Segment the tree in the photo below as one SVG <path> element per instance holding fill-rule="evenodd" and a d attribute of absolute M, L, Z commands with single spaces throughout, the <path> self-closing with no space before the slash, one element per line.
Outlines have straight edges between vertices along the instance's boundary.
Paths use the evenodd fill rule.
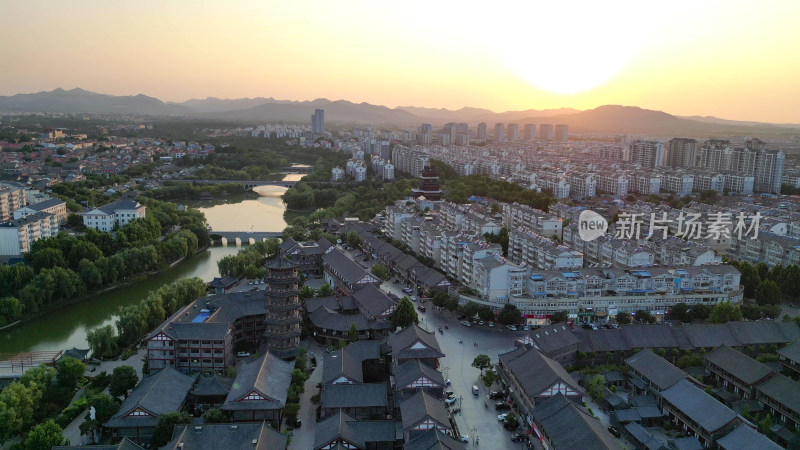
<path fill-rule="evenodd" d="M 737 321 L 742 320 L 742 312 L 738 305 L 734 305 L 728 301 L 722 301 L 715 305 L 709 317 L 709 321 L 715 323 L 725 323 L 731 321 Z"/>
<path fill-rule="evenodd" d="M 314 297 L 315 293 L 315 291 L 311 286 L 305 285 L 301 288 L 300 293 L 300 297 L 301 299 L 305 299 Z"/>
<path fill-rule="evenodd" d="M 772 433 L 771 426 L 772 428 L 772 418 L 770 414 L 766 412 L 764 419 L 758 422 L 758 428 L 760 432 L 768 436 Z"/>
<path fill-rule="evenodd" d="M 490 321 L 494 320 L 495 316 L 494 313 L 489 306 L 484 305 L 479 308 L 478 313 L 479 318 L 484 321 Z"/>
<path fill-rule="evenodd" d="M 674 305 L 671 309 L 671 315 L 672 319 L 680 321 L 686 323 L 690 323 L 692 318 L 689 307 L 686 303 L 681 302 Z"/>
<path fill-rule="evenodd" d="M 349 247 L 354 248 L 359 248 L 362 242 L 362 241 L 359 235 L 354 231 L 349 231 L 346 237 L 346 241 Z"/>
<path fill-rule="evenodd" d="M 48 419 L 47 421 L 37 424 L 29 433 L 25 441 L 25 446 L 26 450 L 49 450 L 54 446 L 69 445 L 69 441 L 64 438 L 62 427 L 55 423 L 53 419 Z"/>
<path fill-rule="evenodd" d="M 62 357 L 57 364 L 57 375 L 59 383 L 70 390 L 74 390 L 77 386 L 79 382 L 83 377 L 85 370 L 85 366 L 83 362 L 71 357 Z"/>
<path fill-rule="evenodd" d="M 557 311 L 552 314 L 550 318 L 550 324 L 561 323 L 565 322 L 569 319 L 568 314 L 566 311 Z"/>
<path fill-rule="evenodd" d="M 376 264 L 372 266 L 371 270 L 372 274 L 379 278 L 383 280 L 387 280 L 389 277 L 389 273 L 385 266 L 382 264 Z"/>
<path fill-rule="evenodd" d="M 36 272 L 40 272 L 43 268 L 64 267 L 67 265 L 61 250 L 57 248 L 45 248 L 38 250 L 33 250 L 27 255 L 30 262 Z"/>
<path fill-rule="evenodd" d="M 117 350 L 116 338 L 114 330 L 110 324 L 105 326 L 96 328 L 87 332 L 87 341 L 94 357 L 106 357 L 114 355 Z"/>
<path fill-rule="evenodd" d="M 755 296 L 756 300 L 759 305 L 779 305 L 781 302 L 781 292 L 776 282 L 772 280 L 764 280 L 759 283 L 755 291 Z"/>
<path fill-rule="evenodd" d="M 324 283 L 318 288 L 317 292 L 317 296 L 320 297 L 328 297 L 333 296 L 334 292 L 332 288 L 329 284 L 325 283 Z"/>
<path fill-rule="evenodd" d="M 109 395 L 104 393 L 97 393 L 87 398 L 87 405 L 95 408 L 96 420 L 101 424 L 109 420 L 117 411 L 120 405 L 118 401 Z"/>
<path fill-rule="evenodd" d="M 498 318 L 499 322 L 504 325 L 513 325 L 517 324 L 521 322 L 521 313 L 519 309 L 514 305 L 510 304 L 506 304 L 499 313 Z"/>
<path fill-rule="evenodd" d="M 602 400 L 605 396 L 604 386 L 605 384 L 605 377 L 599 374 L 588 377 L 585 382 L 587 392 L 591 396 L 593 400 Z"/>
<path fill-rule="evenodd" d="M 83 218 L 79 215 L 74 213 L 70 213 L 68 216 L 67 221 L 68 226 L 72 227 L 73 228 L 78 228 L 83 227 L 84 223 L 83 222 Z"/>
<path fill-rule="evenodd" d="M 296 423 L 298 413 L 300 408 L 300 404 L 296 403 L 287 403 L 284 411 L 286 418 L 287 423 L 292 424 Z"/>
<path fill-rule="evenodd" d="M 481 377 L 483 374 L 483 370 L 487 369 L 491 367 L 491 361 L 489 356 L 485 354 L 478 354 L 474 359 L 472 363 L 472 367 L 478 368 L 481 372 Z"/>
<path fill-rule="evenodd" d="M 481 306 L 476 303 L 469 300 L 466 304 L 461 307 L 463 314 L 469 319 L 473 319 L 479 313 Z"/>
<path fill-rule="evenodd" d="M 351 343 L 357 341 L 358 339 L 358 332 L 355 323 L 352 323 L 349 329 L 349 338 Z"/>
<path fill-rule="evenodd" d="M 630 324 L 632 320 L 631 317 L 630 313 L 626 312 L 622 311 L 624 312 L 618 312 L 616 316 L 616 318 L 617 322 L 621 325 Z"/>
<path fill-rule="evenodd" d="M 712 309 L 709 305 L 697 304 L 692 306 L 691 311 L 693 319 L 699 321 L 704 321 L 708 319 L 712 310 Z"/>
<path fill-rule="evenodd" d="M 186 413 L 173 411 L 162 414 L 159 417 L 151 439 L 150 446 L 152 448 L 157 448 L 166 444 L 172 437 L 174 426 L 178 424 L 187 424 L 191 423 L 192 417 Z"/>
<path fill-rule="evenodd" d="M 218 408 L 212 408 L 207 410 L 203 416 L 204 420 L 204 423 L 210 423 L 208 424 L 219 423 L 227 423 L 228 421 L 227 414 L 222 410 Z"/>
<path fill-rule="evenodd" d="M 138 376 L 134 368 L 128 365 L 124 365 L 115 368 L 112 373 L 111 376 L 109 388 L 109 393 L 114 397 L 118 397 L 123 395 L 127 397 L 129 391 L 135 387 L 139 380 Z"/>
<path fill-rule="evenodd" d="M 38 406 L 42 396 L 42 388 L 35 383 L 14 382 L 9 385 L 0 392 L 0 442 L 3 442 L 12 436 L 19 434 L 24 429 L 28 429 L 33 422 L 34 411 Z"/>
<path fill-rule="evenodd" d="M 418 324 L 419 321 L 417 313 L 412 303 L 408 297 L 403 297 L 398 304 L 391 316 L 391 320 L 392 326 L 396 329 L 396 327 L 405 328 L 413 324 Z"/>
<path fill-rule="evenodd" d="M 14 297 L 4 297 L 0 299 L 0 326 L 2 326 L 13 322 L 22 316 L 22 306 L 19 300 Z"/>
<path fill-rule="evenodd" d="M 656 319 L 655 318 L 649 311 L 645 310 L 637 310 L 635 314 L 637 320 L 642 322 L 643 323 L 650 323 L 650 324 L 654 323 Z"/>

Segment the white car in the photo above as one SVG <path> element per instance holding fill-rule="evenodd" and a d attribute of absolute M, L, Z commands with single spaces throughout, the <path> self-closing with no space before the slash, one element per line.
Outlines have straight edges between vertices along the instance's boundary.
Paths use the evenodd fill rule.
<path fill-rule="evenodd" d="M 488 327 L 493 328 L 495 326 L 493 322 L 489 322 L 488 325 Z"/>
<path fill-rule="evenodd" d="M 469 436 L 465 434 L 461 434 L 460 437 L 460 441 L 463 443 L 468 443 L 469 441 Z"/>
<path fill-rule="evenodd" d="M 445 385 L 449 386 L 450 384 L 451 386 L 451 381 L 448 377 L 448 379 L 445 379 Z"/>
<path fill-rule="evenodd" d="M 509 414 L 504 413 L 497 416 L 498 421 L 505 421 L 505 420 L 508 415 Z"/>
<path fill-rule="evenodd" d="M 238 358 L 239 357 L 249 357 L 250 355 L 250 353 L 249 352 L 245 352 L 241 351 L 237 353 Z"/>
<path fill-rule="evenodd" d="M 457 398 L 455 397 L 445 398 L 445 404 L 450 405 L 454 404 L 457 400 Z"/>
<path fill-rule="evenodd" d="M 517 331 L 517 327 L 513 325 L 512 325 L 507 328 L 512 331 Z"/>
<path fill-rule="evenodd" d="M 479 321 L 478 325 L 479 324 L 481 326 L 485 325 L 485 322 L 483 321 Z"/>

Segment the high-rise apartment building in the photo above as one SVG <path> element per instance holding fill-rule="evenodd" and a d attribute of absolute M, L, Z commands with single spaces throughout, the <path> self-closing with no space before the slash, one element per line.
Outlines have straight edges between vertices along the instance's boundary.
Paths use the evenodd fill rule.
<path fill-rule="evenodd" d="M 428 134 L 432 133 L 432 125 L 430 124 L 423 123 L 420 127 L 420 134 Z"/>
<path fill-rule="evenodd" d="M 685 138 L 674 138 L 669 141 L 664 165 L 675 168 L 682 167 L 693 167 L 697 166 L 698 153 L 696 140 Z"/>
<path fill-rule="evenodd" d="M 664 161 L 664 151 L 663 144 L 659 142 L 653 141 L 635 140 L 630 145 L 630 160 L 634 163 L 638 164 L 645 168 L 654 168 L 662 166 Z"/>
<path fill-rule="evenodd" d="M 324 109 L 316 109 L 314 113 L 311 117 L 312 121 L 312 134 L 322 134 L 325 132 L 324 125 Z"/>
<path fill-rule="evenodd" d="M 444 133 L 449 135 L 449 142 L 450 144 L 454 144 L 456 140 L 457 132 L 457 124 L 455 123 L 449 123 L 444 125 Z M 445 145 L 447 144 L 442 144 Z"/>
<path fill-rule="evenodd" d="M 535 136 L 536 126 L 535 124 L 525 124 L 524 129 L 524 139 L 527 141 L 531 141 L 535 140 Z"/>
<path fill-rule="evenodd" d="M 513 142 L 518 140 L 518 124 L 509 124 L 507 128 L 507 140 Z"/>
<path fill-rule="evenodd" d="M 568 142 L 568 125 L 564 124 L 559 124 L 555 126 L 555 140 L 561 142 Z"/>
<path fill-rule="evenodd" d="M 780 193 L 781 182 L 785 165 L 785 154 L 779 150 L 767 150 L 765 142 L 756 139 L 746 141 L 744 147 L 731 149 L 728 142 L 712 140 L 706 142 L 701 149 L 700 153 L 701 165 L 706 168 L 716 171 L 732 172 L 753 177 L 754 181 L 753 189 L 757 192 Z"/>
<path fill-rule="evenodd" d="M 553 124 L 541 124 L 539 132 L 539 140 L 546 141 L 551 141 L 553 138 Z"/>
<path fill-rule="evenodd" d="M 504 124 L 502 123 L 497 123 L 495 126 L 495 131 L 494 138 L 496 142 L 502 142 L 505 140 L 504 129 Z"/>
<path fill-rule="evenodd" d="M 469 128 L 467 123 L 458 123 L 457 128 L 457 132 L 458 134 L 465 133 L 469 133 Z"/>
<path fill-rule="evenodd" d="M 480 140 L 486 140 L 487 138 L 487 124 L 485 123 L 479 123 L 477 129 L 477 139 Z"/>

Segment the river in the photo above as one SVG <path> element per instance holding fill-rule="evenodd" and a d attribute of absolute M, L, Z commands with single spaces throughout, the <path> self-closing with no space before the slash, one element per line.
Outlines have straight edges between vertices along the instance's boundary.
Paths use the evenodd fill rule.
<path fill-rule="evenodd" d="M 145 280 L 104 293 L 54 311 L 30 321 L 0 332 L 0 352 L 54 351 L 72 348 L 88 348 L 86 334 L 88 330 L 108 324 L 114 325 L 120 307 L 136 303 L 147 296 L 149 292 L 174 281 L 195 276 L 207 281 L 219 275 L 216 261 L 239 250 L 234 244 L 224 247 L 216 246 L 178 264 L 173 268 L 149 277 Z M 280 198 L 285 188 L 273 186 L 257 187 L 259 196 L 248 195 L 189 205 L 203 211 L 212 229 L 227 231 L 249 230 L 266 231 L 282 231 L 286 224 L 283 218 L 284 206 Z"/>

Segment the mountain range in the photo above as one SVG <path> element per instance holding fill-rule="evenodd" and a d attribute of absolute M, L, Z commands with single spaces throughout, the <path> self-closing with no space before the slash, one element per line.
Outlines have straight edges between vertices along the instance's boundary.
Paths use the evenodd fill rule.
<path fill-rule="evenodd" d="M 256 98 L 222 99 L 211 97 L 204 99 L 193 99 L 181 103 L 167 102 L 141 94 L 133 96 L 116 96 L 96 93 L 78 88 L 69 90 L 59 89 L 51 91 L 0 97 L 0 112 L 114 113 L 190 117 L 258 123 L 268 122 L 307 123 L 315 109 L 324 109 L 326 122 L 344 124 L 376 124 L 417 125 L 421 123 L 443 124 L 447 122 L 500 123 L 568 124 L 571 130 L 581 132 L 655 134 L 664 135 L 703 136 L 726 134 L 800 134 L 800 124 L 775 124 L 731 120 L 699 116 L 679 117 L 662 112 L 630 106 L 608 105 L 584 111 L 567 108 L 538 110 L 534 109 L 496 113 L 487 109 L 467 107 L 456 110 L 428 108 L 408 106 L 393 108 L 365 103 L 355 103 L 344 100 L 319 99 L 308 101 L 294 101 L 260 97 Z"/>

